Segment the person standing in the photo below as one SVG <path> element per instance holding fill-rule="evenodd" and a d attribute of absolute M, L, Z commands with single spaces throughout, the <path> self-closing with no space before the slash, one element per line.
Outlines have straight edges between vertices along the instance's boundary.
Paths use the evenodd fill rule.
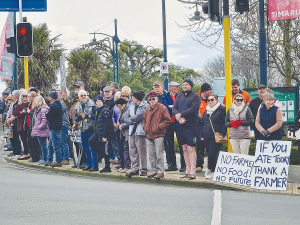
<path fill-rule="evenodd" d="M 167 128 L 171 123 L 171 119 L 168 111 L 166 107 L 159 103 L 156 92 L 150 92 L 147 96 L 149 103 L 150 101 L 150 105 L 145 111 L 143 117 L 143 124 L 142 122 L 143 129 L 147 135 L 147 148 L 149 159 L 153 171 L 154 172 L 148 175 L 149 178 L 153 177 L 159 179 L 164 177 L 164 171 L 163 148 L 163 142 L 165 133 Z"/>
<path fill-rule="evenodd" d="M 219 150 L 222 144 L 216 143 L 215 138 L 215 132 L 220 132 L 220 138 L 224 138 L 226 134 L 225 119 L 226 113 L 226 109 L 218 101 L 218 95 L 210 95 L 208 98 L 208 105 L 202 119 L 201 125 L 201 129 L 200 136 L 202 141 L 203 139 L 208 155 L 208 165 L 207 169 L 205 173 L 205 179 L 212 179 L 215 169 L 217 161 L 218 155 Z"/>
<path fill-rule="evenodd" d="M 243 96 L 240 94 L 236 94 L 234 97 L 234 101 L 231 108 L 228 109 L 225 120 L 225 127 L 229 127 L 229 139 L 231 143 L 232 147 L 233 153 L 239 154 L 243 154 L 248 155 L 249 151 L 249 148 L 251 140 L 250 130 L 250 126 L 253 126 L 254 122 L 253 116 L 251 111 L 249 107 L 244 103 Z"/>
<path fill-rule="evenodd" d="M 204 142 L 200 137 L 201 128 L 199 123 L 198 131 L 197 146 L 197 157 L 196 168 L 196 172 L 200 172 L 203 170 L 204 158 L 204 149 L 205 147 Z M 199 94 L 201 100 L 199 110 L 201 117 L 203 117 L 206 110 L 207 104 L 207 99 L 211 94 L 211 86 L 207 83 L 203 83 L 201 86 L 201 91 L 197 94 Z M 201 120 L 200 118 L 200 124 L 201 122 L 202 118 Z"/>
<path fill-rule="evenodd" d="M 263 94 L 266 87 L 264 86 L 266 85 L 259 85 L 257 88 L 257 94 L 260 95 L 256 98 L 252 99 L 249 105 L 249 107 L 253 115 L 255 121 L 257 114 L 258 110 L 260 106 L 263 101 Z M 254 124 L 253 128 L 256 140 L 259 140 L 260 134 L 260 133 L 256 128 Z"/>
<path fill-rule="evenodd" d="M 3 92 L 2 95 L 2 97 L 0 101 L 0 114 L 3 114 L 5 110 L 6 106 L 5 108 L 6 105 L 5 102 L 9 94 L 8 92 Z"/>
<path fill-rule="evenodd" d="M 172 112 L 178 122 L 178 143 L 182 146 L 186 167 L 186 174 L 180 177 L 183 178 L 187 177 L 191 179 L 195 179 L 196 177 L 195 173 L 196 165 L 196 155 L 195 148 L 197 140 L 198 127 L 199 121 L 199 115 L 200 97 L 196 93 L 192 91 L 193 85 L 194 85 L 191 79 L 187 79 L 183 81 L 183 93 L 179 95 L 176 99 L 173 107 Z"/>
<path fill-rule="evenodd" d="M 247 104 L 249 104 L 251 100 L 250 95 L 245 91 L 240 89 L 240 85 L 239 80 L 235 79 L 234 78 L 231 82 L 232 92 L 232 101 L 233 99 L 235 94 L 239 93 L 243 95 L 244 102 Z M 223 99 L 223 105 L 226 105 L 226 94 Z"/>
<path fill-rule="evenodd" d="M 142 120 L 144 112 L 149 105 L 147 102 L 143 101 L 145 95 L 145 91 L 138 91 L 132 94 L 132 100 L 133 104 L 130 106 L 128 116 L 125 120 L 125 124 L 129 125 L 129 148 L 130 158 L 132 163 L 132 167 L 130 171 L 126 173 L 126 177 L 130 177 L 134 175 L 139 175 L 140 165 L 141 160 L 141 171 L 140 176 L 147 176 L 147 159 L 146 138 L 146 134 L 142 127 Z"/>
<path fill-rule="evenodd" d="M 46 118 L 48 121 L 50 132 L 50 137 L 48 145 L 48 150 L 49 150 L 47 163 L 44 164 L 45 166 L 60 167 L 62 166 L 62 154 L 60 144 L 60 138 L 62 127 L 62 117 L 63 115 L 62 106 L 59 100 L 58 99 L 58 92 L 54 91 L 53 91 L 49 93 L 50 108 L 47 114 L 46 113 Z M 56 162 L 53 162 L 53 154 L 55 150 L 56 160 Z"/>
<path fill-rule="evenodd" d="M 169 87 L 170 91 L 162 95 L 162 104 L 167 107 L 168 110 L 171 118 L 171 124 L 167 127 L 165 137 L 167 140 L 169 148 L 165 148 L 166 154 L 166 159 L 168 164 L 168 168 L 164 171 L 176 171 L 178 170 L 177 166 L 175 149 L 174 138 L 174 133 L 175 131 L 177 137 L 177 125 L 178 125 L 174 115 L 172 113 L 172 109 L 175 102 L 175 99 L 179 96 L 178 91 L 180 85 L 176 82 L 172 80 L 169 84 Z M 186 169 L 186 167 L 183 154 L 182 147 L 183 146 L 179 145 L 180 153 L 180 157 L 181 165 L 180 172 L 184 172 Z"/>

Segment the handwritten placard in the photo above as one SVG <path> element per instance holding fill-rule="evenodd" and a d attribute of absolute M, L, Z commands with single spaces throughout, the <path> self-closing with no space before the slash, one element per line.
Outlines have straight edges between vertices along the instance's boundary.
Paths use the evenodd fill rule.
<path fill-rule="evenodd" d="M 286 190 L 290 157 L 291 147 L 291 141 L 257 141 L 255 157 L 254 164 L 252 171 L 251 180 L 251 187 L 256 189 L 277 190 Z"/>
<path fill-rule="evenodd" d="M 219 155 L 213 179 L 214 181 L 218 181 L 228 183 L 242 185 L 247 186 L 251 186 L 251 172 L 252 168 L 254 165 L 255 156 L 244 155 L 225 152 L 220 152 Z"/>
<path fill-rule="evenodd" d="M 68 132 L 68 134 L 70 137 L 71 142 L 81 142 L 81 131 L 77 129 L 78 130 L 69 129 Z"/>

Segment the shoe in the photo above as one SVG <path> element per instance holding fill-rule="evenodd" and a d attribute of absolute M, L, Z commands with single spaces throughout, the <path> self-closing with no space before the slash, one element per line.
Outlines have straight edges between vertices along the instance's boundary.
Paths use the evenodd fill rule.
<path fill-rule="evenodd" d="M 189 173 L 188 178 L 193 179 L 197 178 L 196 177 L 196 175 L 194 174 L 190 174 Z"/>
<path fill-rule="evenodd" d="M 63 159 L 62 164 L 63 165 L 70 165 L 70 163 L 67 159 Z"/>
<path fill-rule="evenodd" d="M 180 168 L 179 171 L 180 172 L 185 172 L 186 170 L 185 166 L 184 168 Z"/>
<path fill-rule="evenodd" d="M 158 174 L 154 172 L 150 174 L 149 173 L 148 178 L 150 178 L 154 177 Z"/>
<path fill-rule="evenodd" d="M 179 169 L 176 167 L 167 167 L 169 168 L 164 171 L 168 172 L 173 171 L 177 171 Z"/>
<path fill-rule="evenodd" d="M 125 167 L 124 169 L 121 168 L 118 170 L 120 173 L 125 173 L 129 171 L 131 169 L 129 169 Z M 119 170 L 120 170 L 121 171 L 119 171 Z"/>
<path fill-rule="evenodd" d="M 91 167 L 93 168 L 89 169 L 89 172 L 98 171 L 100 169 L 97 167 Z"/>
<path fill-rule="evenodd" d="M 37 162 L 39 165 L 42 165 L 48 162 L 44 160 L 41 160 Z"/>
<path fill-rule="evenodd" d="M 196 170 L 196 172 L 202 172 L 203 168 L 202 170 L 202 167 L 197 167 Z"/>
<path fill-rule="evenodd" d="M 86 168 L 88 166 L 84 163 L 83 163 L 81 164 L 80 164 L 79 168 L 82 169 Z"/>
<path fill-rule="evenodd" d="M 6 144 L 2 147 L 7 148 L 8 146 L 8 144 Z"/>
<path fill-rule="evenodd" d="M 135 175 L 139 175 L 139 172 L 137 171 L 131 171 L 125 174 L 127 177 L 131 177 Z"/>
<path fill-rule="evenodd" d="M 119 165 L 115 167 L 117 170 L 121 168 L 121 165 Z"/>
<path fill-rule="evenodd" d="M 71 167 L 72 168 L 77 168 L 77 165 L 76 164 Z"/>
<path fill-rule="evenodd" d="M 164 174 L 156 174 L 158 175 L 154 176 L 154 178 L 159 179 L 164 178 Z"/>
<path fill-rule="evenodd" d="M 140 174 L 140 176 L 147 176 L 147 172 L 146 171 L 142 171 Z"/>
<path fill-rule="evenodd" d="M 10 155 L 6 155 L 9 157 L 13 157 L 15 155 L 12 153 L 8 154 Z"/>
<path fill-rule="evenodd" d="M 188 178 L 189 174 L 185 174 L 178 177 L 182 179 L 183 178 Z"/>
<path fill-rule="evenodd" d="M 109 162 L 111 163 L 116 160 L 114 159 L 109 159 Z"/>
<path fill-rule="evenodd" d="M 62 163 L 60 162 L 61 163 L 57 162 L 53 162 L 52 164 L 49 165 L 53 168 L 56 167 L 62 167 Z"/>
<path fill-rule="evenodd" d="M 86 171 L 87 171 L 91 169 L 93 167 L 90 166 L 88 167 L 86 167 L 81 170 Z"/>
<path fill-rule="evenodd" d="M 109 167 L 104 167 L 103 169 L 98 172 L 102 173 L 111 172 L 111 168 Z"/>
<path fill-rule="evenodd" d="M 17 159 L 21 157 L 21 155 L 14 155 L 10 158 L 15 159 Z"/>
<path fill-rule="evenodd" d="M 18 158 L 16 159 L 18 160 L 26 160 L 30 158 L 30 156 L 22 156 Z"/>
<path fill-rule="evenodd" d="M 34 163 L 32 162 L 38 162 L 38 160 L 30 159 L 28 162 Z"/>
<path fill-rule="evenodd" d="M 208 179 L 212 179 L 213 178 L 213 174 L 210 169 L 207 169 L 205 174 L 205 178 Z"/>
<path fill-rule="evenodd" d="M 46 166 L 50 166 L 51 163 L 47 162 L 43 165 Z"/>
<path fill-rule="evenodd" d="M 115 164 L 120 164 L 120 161 L 118 160 L 114 160 L 110 163 Z"/>
<path fill-rule="evenodd" d="M 11 148 L 6 148 L 8 149 L 4 149 L 4 151 L 13 151 L 13 149 Z"/>

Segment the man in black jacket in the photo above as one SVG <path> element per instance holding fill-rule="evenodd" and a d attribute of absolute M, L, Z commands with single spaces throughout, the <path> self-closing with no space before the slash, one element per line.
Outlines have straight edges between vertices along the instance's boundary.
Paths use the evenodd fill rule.
<path fill-rule="evenodd" d="M 49 111 L 46 115 L 46 119 L 48 120 L 48 123 L 50 131 L 50 137 L 48 145 L 49 154 L 48 155 L 48 162 L 44 166 L 61 167 L 62 165 L 62 154 L 60 144 L 60 138 L 62 127 L 62 118 L 63 114 L 62 105 L 58 99 L 58 92 L 54 91 L 53 91 L 49 93 L 50 106 L 50 110 Z M 53 160 L 53 154 L 55 148 L 56 160 L 56 162 L 52 162 Z"/>
<path fill-rule="evenodd" d="M 186 165 L 186 174 L 181 177 L 188 177 L 192 179 L 196 178 L 195 174 L 196 164 L 196 158 L 197 158 L 195 150 L 195 145 L 196 147 L 198 129 L 197 126 L 199 123 L 199 115 L 200 97 L 196 93 L 192 91 L 193 83 L 191 79 L 187 79 L 183 81 L 183 93 L 179 95 L 176 99 L 173 107 L 172 112 L 178 122 L 178 129 L 177 133 L 178 137 L 178 142 L 182 147 Z"/>

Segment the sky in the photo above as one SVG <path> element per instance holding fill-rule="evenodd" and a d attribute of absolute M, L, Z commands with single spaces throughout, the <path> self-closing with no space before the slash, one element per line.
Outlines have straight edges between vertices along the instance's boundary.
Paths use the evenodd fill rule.
<path fill-rule="evenodd" d="M 48 27 L 51 31 L 51 36 L 54 37 L 61 34 L 58 43 L 62 43 L 67 52 L 83 44 L 89 43 L 94 36 L 88 33 L 91 33 L 96 31 L 114 36 L 114 19 L 118 19 L 118 36 L 121 41 L 125 39 L 134 40 L 145 46 L 151 46 L 159 48 L 163 48 L 162 21 L 162 0 L 88 0 L 84 1 L 74 0 L 70 1 L 62 0 L 52 0 L 47 2 L 47 12 L 23 12 L 23 16 L 27 16 L 27 20 L 35 26 L 40 23 L 47 23 Z M 187 16 L 192 16 L 195 10 L 186 8 L 187 5 L 181 3 L 176 0 L 166 0 L 166 7 L 167 52 L 168 62 L 181 65 L 185 67 L 197 70 L 202 66 L 210 59 L 221 53 L 216 50 L 210 49 L 193 40 L 192 33 L 178 27 L 177 24 L 185 25 Z M 2 31 L 8 12 L 0 12 L 0 30 Z M 0 83 L 0 94 L 6 86 Z M 97 40 L 103 39 L 104 35 L 96 35 Z M 19 15 L 17 12 L 17 21 L 19 21 Z"/>

